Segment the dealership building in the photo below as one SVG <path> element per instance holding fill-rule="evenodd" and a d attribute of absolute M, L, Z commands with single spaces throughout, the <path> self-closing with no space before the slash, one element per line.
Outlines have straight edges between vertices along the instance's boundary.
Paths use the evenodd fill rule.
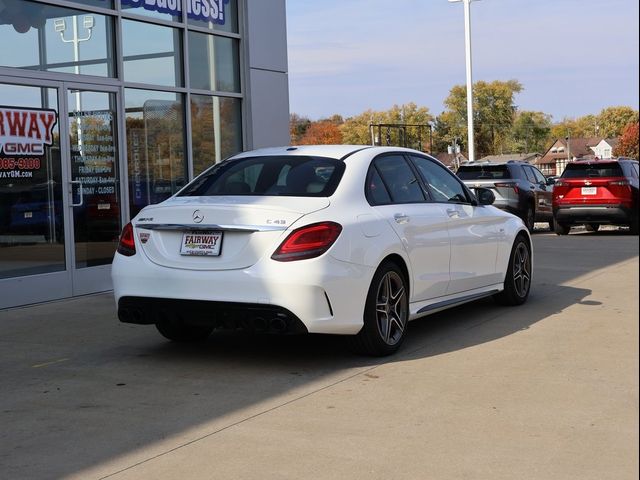
<path fill-rule="evenodd" d="M 242 150 L 289 143 L 285 0 L 0 0 L 0 154 L 0 309 L 110 290 L 110 268 L 120 229 L 145 206 L 163 201 L 212 164 Z"/>

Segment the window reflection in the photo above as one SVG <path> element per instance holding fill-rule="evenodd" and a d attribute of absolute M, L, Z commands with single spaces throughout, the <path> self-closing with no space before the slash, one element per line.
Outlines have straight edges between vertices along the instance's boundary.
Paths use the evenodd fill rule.
<path fill-rule="evenodd" d="M 242 150 L 241 103 L 239 99 L 198 95 L 191 95 L 191 112 L 193 160 L 194 175 L 198 175 L 208 167 Z"/>
<path fill-rule="evenodd" d="M 44 71 L 50 71 L 107 77 L 115 77 L 113 34 L 113 22 L 111 17 L 93 13 L 41 4 L 24 0 L 2 0 L 0 11 L 0 41 L 4 47 L 0 56 L 0 65 Z"/>
<path fill-rule="evenodd" d="M 212 90 L 232 92 L 240 92 L 240 84 L 238 54 L 238 40 L 195 32 L 189 32 L 189 61 L 190 83 L 192 88 L 206 90 Z"/>
<path fill-rule="evenodd" d="M 75 186 L 73 193 L 74 242 L 76 255 L 76 268 L 110 264 L 120 231 L 120 203 L 118 183 L 116 109 L 116 101 L 114 93 L 69 90 L 68 96 L 71 178 Z"/>
<path fill-rule="evenodd" d="M 122 20 L 122 27 L 124 72 L 124 80 L 131 82 L 153 84 L 175 87 L 183 86 L 182 75 L 182 53 L 180 31 L 177 29 L 128 20 Z"/>
<path fill-rule="evenodd" d="M 181 16 L 180 12 L 181 8 L 181 0 L 165 0 L 162 2 L 139 0 L 121 0 L 122 10 L 137 14 L 160 19 L 177 22 L 181 21 Z"/>
<path fill-rule="evenodd" d="M 132 89 L 125 89 L 125 103 L 130 209 L 131 217 L 135 216 L 144 206 L 165 200 L 186 184 L 187 174 L 184 134 L 184 107 L 182 94 Z"/>
<path fill-rule="evenodd" d="M 234 33 L 238 33 L 238 11 L 237 0 L 204 0 L 209 3 L 209 7 L 217 7 L 216 9 L 209 8 L 205 11 L 197 6 L 204 4 L 201 0 L 187 0 L 187 6 L 188 10 L 187 17 L 189 25 L 205 28 L 220 30 L 225 32 Z"/>
<path fill-rule="evenodd" d="M 57 91 L 50 89 L 0 84 L 0 108 L 3 126 L 0 130 L 0 224 L 0 278 L 29 275 L 65 270 L 64 236 L 61 173 L 60 137 L 59 133 Z M 41 153 L 13 155 L 5 140 L 12 136 L 11 127 L 6 121 L 7 117 L 20 118 L 31 113 L 37 114 L 37 130 L 44 140 Z"/>

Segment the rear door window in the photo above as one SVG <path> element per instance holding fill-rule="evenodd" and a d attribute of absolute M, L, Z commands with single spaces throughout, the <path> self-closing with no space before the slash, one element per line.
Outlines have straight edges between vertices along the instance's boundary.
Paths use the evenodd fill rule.
<path fill-rule="evenodd" d="M 567 165 L 561 177 L 564 178 L 588 178 L 611 177 L 619 177 L 624 176 L 622 169 L 617 162 L 595 163 L 580 163 L 574 162 Z"/>
<path fill-rule="evenodd" d="M 425 197 L 422 188 L 408 163 L 404 157 L 400 155 L 385 155 L 374 160 L 373 166 L 379 175 L 391 198 L 391 203 L 410 203 L 425 202 Z"/>
<path fill-rule="evenodd" d="M 460 167 L 457 172 L 458 177 L 463 180 L 483 180 L 506 179 L 510 179 L 511 175 L 506 165 L 466 165 Z"/>

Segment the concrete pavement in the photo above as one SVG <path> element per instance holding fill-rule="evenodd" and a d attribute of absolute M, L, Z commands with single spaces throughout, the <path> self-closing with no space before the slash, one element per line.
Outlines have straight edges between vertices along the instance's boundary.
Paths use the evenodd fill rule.
<path fill-rule="evenodd" d="M 638 237 L 612 234 L 534 235 L 536 265 L 533 294 L 525 307 L 498 307 L 490 301 L 477 302 L 412 323 L 408 340 L 399 354 L 382 360 L 352 356 L 338 339 L 329 337 L 267 338 L 218 335 L 202 346 L 178 346 L 163 341 L 152 328 L 117 324 L 110 294 L 94 296 L 0 312 L 0 371 L 2 428 L 0 432 L 0 478 L 223 479 L 636 479 L 638 472 Z"/>

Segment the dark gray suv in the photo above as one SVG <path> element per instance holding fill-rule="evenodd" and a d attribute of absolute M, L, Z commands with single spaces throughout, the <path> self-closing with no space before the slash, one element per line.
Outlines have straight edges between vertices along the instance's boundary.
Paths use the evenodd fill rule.
<path fill-rule="evenodd" d="M 525 162 L 512 160 L 504 163 L 472 163 L 460 166 L 457 172 L 458 177 L 473 191 L 478 188 L 486 188 L 491 190 L 495 196 L 494 206 L 514 214 L 521 218 L 529 230 L 533 232 L 534 222 L 546 222 L 553 231 L 553 221 L 552 200 L 553 180 L 547 180 L 537 168 Z"/>

